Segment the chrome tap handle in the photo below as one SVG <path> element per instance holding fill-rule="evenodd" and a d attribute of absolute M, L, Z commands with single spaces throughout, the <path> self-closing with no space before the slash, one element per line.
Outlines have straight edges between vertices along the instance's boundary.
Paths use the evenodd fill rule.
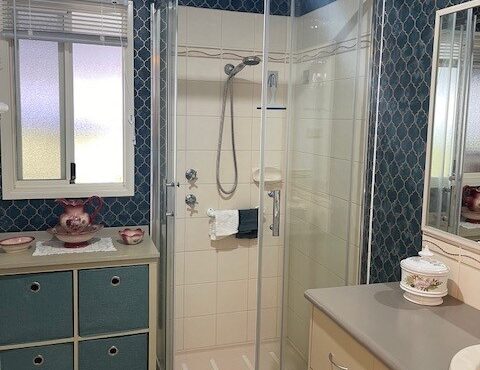
<path fill-rule="evenodd" d="M 197 200 L 196 196 L 192 194 L 188 194 L 185 198 L 185 202 L 188 206 L 193 208 L 197 202 Z"/>
<path fill-rule="evenodd" d="M 198 179 L 198 174 L 196 170 L 194 169 L 188 169 L 185 174 L 186 179 L 189 181 L 194 181 Z"/>

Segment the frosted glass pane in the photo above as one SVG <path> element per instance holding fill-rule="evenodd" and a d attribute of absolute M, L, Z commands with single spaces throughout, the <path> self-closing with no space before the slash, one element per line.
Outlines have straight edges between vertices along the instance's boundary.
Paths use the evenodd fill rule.
<path fill-rule="evenodd" d="M 74 115 L 74 136 L 77 183 L 102 183 L 123 182 L 123 89 L 122 66 L 122 48 L 110 46 L 74 44 L 72 53 L 73 59 Z"/>
<path fill-rule="evenodd" d="M 63 179 L 62 149 L 60 109 L 59 66 L 58 43 L 54 42 L 31 40 L 19 40 L 19 50 L 20 119 L 18 140 L 20 157 L 19 160 L 19 178 L 24 180 L 49 179 Z"/>

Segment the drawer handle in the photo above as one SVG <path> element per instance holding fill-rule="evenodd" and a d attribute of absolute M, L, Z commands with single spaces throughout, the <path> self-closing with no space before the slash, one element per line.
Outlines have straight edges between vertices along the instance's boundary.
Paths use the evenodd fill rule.
<path fill-rule="evenodd" d="M 332 353 L 329 353 L 329 360 L 332 365 L 336 368 L 342 370 L 349 370 L 348 367 L 346 367 L 339 365 L 335 362 L 333 357 L 334 357 Z"/>
<path fill-rule="evenodd" d="M 109 356 L 116 356 L 119 352 L 118 348 L 115 346 L 113 346 L 109 348 L 108 352 Z"/>
<path fill-rule="evenodd" d="M 40 291 L 41 287 L 40 283 L 35 281 L 36 282 L 31 283 L 30 287 L 30 291 L 34 293 L 36 293 Z"/>
<path fill-rule="evenodd" d="M 33 360 L 33 364 L 36 366 L 40 366 L 44 364 L 44 359 L 42 355 L 37 355 Z"/>
<path fill-rule="evenodd" d="M 112 286 L 116 286 L 120 285 L 120 277 L 118 276 L 113 276 L 111 279 L 111 284 Z"/>

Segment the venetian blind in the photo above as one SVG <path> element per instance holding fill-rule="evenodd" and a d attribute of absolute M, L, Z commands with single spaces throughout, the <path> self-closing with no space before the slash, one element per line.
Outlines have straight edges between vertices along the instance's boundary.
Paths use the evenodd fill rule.
<path fill-rule="evenodd" d="M 128 30 L 128 15 L 129 9 L 127 0 L 0 0 L 0 35 L 4 38 L 24 38 L 42 40 L 73 42 L 122 46 L 126 46 Z"/>

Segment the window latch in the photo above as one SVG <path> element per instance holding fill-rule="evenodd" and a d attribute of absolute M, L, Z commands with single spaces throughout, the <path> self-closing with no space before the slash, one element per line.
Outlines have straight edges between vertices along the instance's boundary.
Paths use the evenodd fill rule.
<path fill-rule="evenodd" d="M 72 162 L 71 164 L 70 162 L 70 184 L 75 184 L 76 176 L 76 164 Z"/>

